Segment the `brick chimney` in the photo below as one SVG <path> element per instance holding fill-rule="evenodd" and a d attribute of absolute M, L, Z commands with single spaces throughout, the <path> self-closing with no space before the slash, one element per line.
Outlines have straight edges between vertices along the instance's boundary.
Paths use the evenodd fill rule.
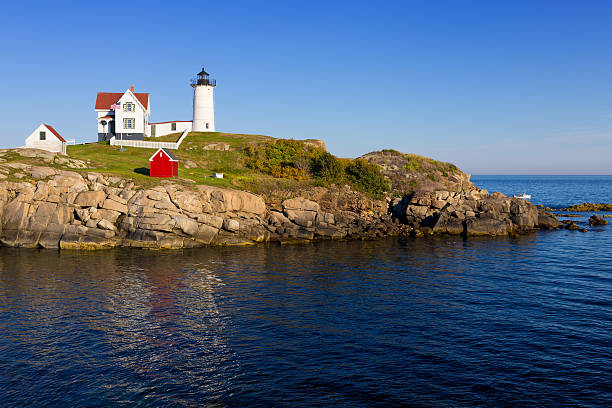
<path fill-rule="evenodd" d="M 134 91 L 134 87 L 132 84 L 130 87 L 131 92 L 133 93 Z"/>

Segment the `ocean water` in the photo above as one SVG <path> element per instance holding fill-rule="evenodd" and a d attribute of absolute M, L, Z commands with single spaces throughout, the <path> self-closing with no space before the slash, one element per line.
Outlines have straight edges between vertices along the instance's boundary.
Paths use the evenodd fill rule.
<path fill-rule="evenodd" d="M 180 251 L 144 251 L 120 249 L 94 253 L 0 248 L 0 406 L 285 406 L 289 407 L 450 406 L 612 406 L 612 225 L 583 232 L 566 230 L 531 234 L 517 238 L 479 239 L 444 238 L 395 239 L 367 242 L 340 242 L 284 247 L 274 245 L 245 248 L 209 248 Z M 612 201 L 608 198 L 592 200 L 571 189 L 578 183 L 582 192 L 598 188 L 609 197 L 612 186 L 611 178 L 556 179 L 488 176 L 473 178 L 479 186 L 509 194 L 528 192 L 543 204 L 560 207 L 582 201 Z M 586 225 L 586 216 L 578 220 Z"/>
<path fill-rule="evenodd" d="M 471 179 L 476 186 L 487 189 L 489 192 L 498 191 L 510 196 L 524 193 L 532 195 L 531 202 L 553 208 L 559 208 L 566 207 L 583 202 L 602 203 L 612 203 L 612 175 L 592 176 L 528 176 L 524 175 L 514 176 L 474 175 Z"/>

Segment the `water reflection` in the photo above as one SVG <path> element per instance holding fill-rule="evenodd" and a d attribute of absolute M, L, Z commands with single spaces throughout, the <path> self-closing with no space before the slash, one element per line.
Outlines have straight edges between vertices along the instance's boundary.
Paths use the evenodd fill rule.
<path fill-rule="evenodd" d="M 210 403 L 233 406 L 258 406 L 397 405 L 412 401 L 417 405 L 473 405 L 500 402 L 521 404 L 541 402 L 544 394 L 552 401 L 560 395 L 546 375 L 553 371 L 563 380 L 566 394 L 583 403 L 585 394 L 599 392 L 611 369 L 607 358 L 608 368 L 584 365 L 575 371 L 574 362 L 609 353 L 610 304 L 610 243 L 593 236 L 558 233 L 492 240 L 432 239 L 326 243 L 296 247 L 216 248 L 170 252 L 117 250 L 91 253 L 40 251 L 0 248 L 0 394 L 8 405 L 198 405 Z M 601 264 L 588 261 L 583 248 L 592 248 L 599 244 Z M 588 264 L 588 272 L 573 263 L 577 258 Z M 529 389 L 521 388 L 528 377 Z"/>

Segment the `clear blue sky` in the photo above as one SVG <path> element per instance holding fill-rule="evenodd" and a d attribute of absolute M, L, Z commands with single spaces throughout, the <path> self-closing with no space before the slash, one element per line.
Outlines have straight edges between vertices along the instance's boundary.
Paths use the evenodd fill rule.
<path fill-rule="evenodd" d="M 120 92 L 134 84 L 137 91 L 151 93 L 152 121 L 192 119 L 192 90 L 187 82 L 203 66 L 219 81 L 215 93 L 217 130 L 264 134 L 279 137 L 324 139 L 331 153 L 349 158 L 387 147 L 453 162 L 472 174 L 612 174 L 612 2 L 608 1 L 501 1 L 269 2 L 86 2 L 11 2 L 4 5 L 0 19 L 0 132 L 3 147 L 17 147 L 40 122 L 51 123 L 65 138 L 86 141 L 96 140 L 94 102 L 97 91 Z"/>

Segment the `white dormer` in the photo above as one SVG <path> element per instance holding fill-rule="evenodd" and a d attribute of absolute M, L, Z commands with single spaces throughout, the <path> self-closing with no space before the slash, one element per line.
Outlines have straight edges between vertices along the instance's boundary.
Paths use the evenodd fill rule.
<path fill-rule="evenodd" d="M 115 133 L 128 134 L 143 134 L 148 137 L 148 122 L 149 112 L 148 107 L 144 106 L 132 91 L 129 88 L 121 97 L 117 103 L 119 106 L 115 108 Z"/>

